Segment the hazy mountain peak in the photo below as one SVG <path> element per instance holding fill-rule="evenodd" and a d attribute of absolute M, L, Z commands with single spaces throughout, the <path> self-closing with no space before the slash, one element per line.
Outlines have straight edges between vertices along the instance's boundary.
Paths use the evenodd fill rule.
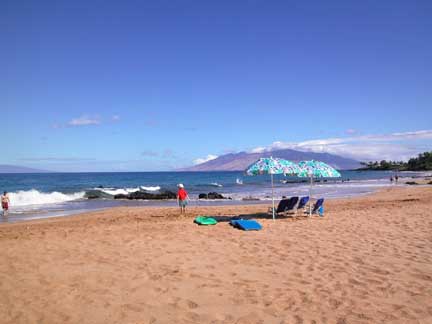
<path fill-rule="evenodd" d="M 327 153 L 302 152 L 291 149 L 285 149 L 281 150 L 258 153 L 249 153 L 245 152 L 233 153 L 222 155 L 217 158 L 210 161 L 187 168 L 180 169 L 183 171 L 243 171 L 252 163 L 262 157 L 270 157 L 281 158 L 296 162 L 304 160 L 315 160 L 322 161 L 340 170 L 349 169 L 355 169 L 360 167 L 360 162 L 355 160 Z"/>

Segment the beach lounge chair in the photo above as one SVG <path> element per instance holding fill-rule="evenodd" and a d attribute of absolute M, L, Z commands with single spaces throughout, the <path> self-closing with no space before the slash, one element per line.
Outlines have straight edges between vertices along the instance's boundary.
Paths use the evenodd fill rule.
<path fill-rule="evenodd" d="M 284 214 L 288 204 L 290 201 L 290 199 L 281 199 L 275 211 L 275 215 L 277 215 Z M 268 214 L 272 214 L 272 208 L 271 206 L 268 210 Z"/>
<path fill-rule="evenodd" d="M 295 196 L 293 197 L 291 197 L 285 211 L 285 215 L 292 214 L 294 214 L 296 211 L 296 206 L 299 200 L 299 197 Z"/>
<path fill-rule="evenodd" d="M 323 206 L 324 200 L 324 198 L 321 198 L 316 201 L 314 206 L 312 210 L 312 214 L 314 214 L 318 213 L 319 208 Z"/>
<path fill-rule="evenodd" d="M 278 206 L 275 212 L 275 216 L 276 215 L 288 216 L 288 214 L 293 212 L 296 205 L 299 199 L 299 197 L 295 196 L 288 199 L 283 199 L 280 201 Z M 271 215 L 272 213 L 272 208 L 270 207 L 267 214 Z"/>
<path fill-rule="evenodd" d="M 309 199 L 309 196 L 305 196 L 301 198 L 299 202 L 299 204 L 297 208 L 299 209 L 304 208 L 309 201 L 310 197 Z"/>
<path fill-rule="evenodd" d="M 301 198 L 297 207 L 296 213 L 300 210 L 305 208 L 310 199 L 309 196 L 305 196 Z"/>

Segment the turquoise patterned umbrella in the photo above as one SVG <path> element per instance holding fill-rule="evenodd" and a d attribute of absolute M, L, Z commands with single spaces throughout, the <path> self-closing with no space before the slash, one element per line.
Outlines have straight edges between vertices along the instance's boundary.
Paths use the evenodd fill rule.
<path fill-rule="evenodd" d="M 311 160 L 312 161 L 302 161 L 298 163 L 299 168 L 300 166 L 300 171 L 297 173 L 298 177 L 311 177 L 311 176 L 315 178 L 320 177 L 341 177 L 341 175 L 337 170 L 325 163 L 324 162 Z"/>
<path fill-rule="evenodd" d="M 245 173 L 251 176 L 256 175 L 271 174 L 272 195 L 273 215 L 273 220 L 275 220 L 275 215 L 274 192 L 274 188 L 273 175 L 276 174 L 294 175 L 300 173 L 300 168 L 294 163 L 290 161 L 282 159 L 270 157 L 271 158 L 261 158 L 252 164 L 246 169 Z"/>
<path fill-rule="evenodd" d="M 297 175 L 299 177 L 310 177 L 310 186 L 309 195 L 312 199 L 312 194 L 313 178 L 324 177 L 341 177 L 341 174 L 335 169 L 324 162 L 311 160 L 312 161 L 302 161 L 298 163 L 300 170 Z M 309 216 L 311 216 L 312 209 L 312 205 L 310 203 L 310 209 Z"/>
<path fill-rule="evenodd" d="M 284 159 L 269 157 L 271 158 L 261 158 L 249 166 L 245 171 L 247 175 L 252 175 L 273 174 L 285 174 L 294 175 L 299 173 L 300 169 L 298 165 L 293 162 Z"/>

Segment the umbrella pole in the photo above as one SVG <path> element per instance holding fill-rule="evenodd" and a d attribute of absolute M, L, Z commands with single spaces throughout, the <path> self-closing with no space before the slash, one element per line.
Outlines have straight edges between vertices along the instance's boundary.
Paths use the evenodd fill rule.
<path fill-rule="evenodd" d="M 310 205 L 309 217 L 313 216 L 312 215 L 312 192 L 313 180 L 313 176 L 311 176 L 310 181 L 310 187 L 309 192 L 310 200 L 309 207 Z"/>
<path fill-rule="evenodd" d="M 272 203 L 273 219 L 275 222 L 275 210 L 274 195 L 274 189 L 273 174 L 271 174 L 271 178 L 272 192 Z"/>

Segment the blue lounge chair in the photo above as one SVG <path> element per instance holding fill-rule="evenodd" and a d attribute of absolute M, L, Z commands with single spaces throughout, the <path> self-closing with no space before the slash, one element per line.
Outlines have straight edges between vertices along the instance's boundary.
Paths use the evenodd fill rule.
<path fill-rule="evenodd" d="M 275 212 L 275 215 L 279 215 L 287 216 L 290 212 L 294 211 L 294 209 L 299 199 L 300 198 L 295 196 L 288 199 L 283 199 L 280 201 L 278 206 Z M 270 207 L 267 214 L 271 215 L 272 213 L 272 208 Z"/>
<path fill-rule="evenodd" d="M 275 211 L 275 215 L 284 214 L 289 202 L 290 202 L 290 199 L 281 199 Z M 272 207 L 270 207 L 268 211 L 269 216 L 271 214 L 272 216 Z"/>
<path fill-rule="evenodd" d="M 316 214 L 320 208 L 321 207 L 322 207 L 324 202 L 324 198 L 321 198 L 316 201 L 314 206 L 312 210 L 312 214 Z M 320 216 L 322 216 L 321 214 Z"/>
<path fill-rule="evenodd" d="M 297 207 L 297 209 L 301 209 L 304 208 L 309 201 L 310 197 L 309 199 L 309 196 L 305 196 L 301 198 Z"/>
<path fill-rule="evenodd" d="M 299 210 L 305 209 L 306 206 L 310 199 L 309 196 L 305 196 L 303 197 L 299 200 L 299 202 L 297 207 L 296 214 L 297 214 Z"/>
<path fill-rule="evenodd" d="M 296 206 L 299 200 L 299 197 L 295 196 L 293 197 L 291 197 L 285 211 L 285 215 L 292 214 L 296 212 Z"/>

